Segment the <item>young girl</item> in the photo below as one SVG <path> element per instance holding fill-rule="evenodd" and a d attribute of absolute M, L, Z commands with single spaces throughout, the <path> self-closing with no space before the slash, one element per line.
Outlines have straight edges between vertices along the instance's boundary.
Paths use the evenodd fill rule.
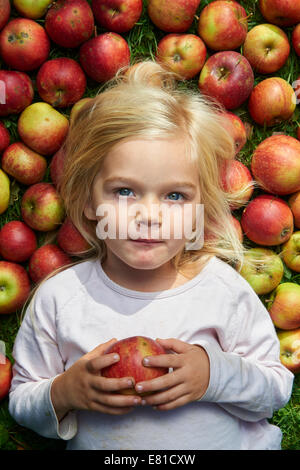
<path fill-rule="evenodd" d="M 281 449 L 281 430 L 268 422 L 274 411 L 287 404 L 292 390 L 293 374 L 282 365 L 279 358 L 279 342 L 270 316 L 257 295 L 238 271 L 242 264 L 244 249 L 232 224 L 228 195 L 219 186 L 219 168 L 222 161 L 234 157 L 234 142 L 222 125 L 222 108 L 197 92 L 179 89 L 175 76 L 156 63 L 145 61 L 117 74 L 105 89 L 81 108 L 73 119 L 64 147 L 64 171 L 59 184 L 67 214 L 92 247 L 82 259 L 49 277 L 35 291 L 17 335 L 14 347 L 14 374 L 10 392 L 9 411 L 18 423 L 46 437 L 67 440 L 67 449 L 150 449 Z M 135 383 L 131 377 L 112 379 L 101 376 L 101 369 L 119 360 L 118 355 L 103 353 L 114 342 L 137 334 L 157 339 L 167 353 L 149 357 L 144 366 L 169 367 L 169 373 L 157 379 Z M 189 206 L 196 236 L 175 236 L 175 230 L 185 227 L 184 209 Z M 120 392 L 130 387 L 138 392 L 153 392 L 148 395 L 125 395 Z M 203 207 L 203 226 L 197 222 L 197 207 Z M 169 224 L 169 236 L 164 236 L 161 229 Z M 201 230 L 204 235 L 202 244 L 195 246 L 193 242 L 201 240 Z M 102 207 L 108 208 L 109 216 L 105 219 Z M 123 237 L 118 235 L 124 226 L 128 228 Z M 154 212 L 154 206 L 164 210 Z"/>

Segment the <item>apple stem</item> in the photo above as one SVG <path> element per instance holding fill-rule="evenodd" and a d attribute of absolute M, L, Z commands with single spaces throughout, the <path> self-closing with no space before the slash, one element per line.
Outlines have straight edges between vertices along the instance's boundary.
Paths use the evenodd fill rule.
<path fill-rule="evenodd" d="M 240 18 L 238 21 L 243 23 L 247 21 L 252 15 L 253 17 L 253 13 L 251 12 L 250 14 L 245 17 Z"/>
<path fill-rule="evenodd" d="M 196 18 L 199 22 L 199 15 L 198 17 L 195 13 L 194 18 Z"/>
<path fill-rule="evenodd" d="M 95 24 L 94 31 L 94 36 L 97 37 L 97 27 Z"/>

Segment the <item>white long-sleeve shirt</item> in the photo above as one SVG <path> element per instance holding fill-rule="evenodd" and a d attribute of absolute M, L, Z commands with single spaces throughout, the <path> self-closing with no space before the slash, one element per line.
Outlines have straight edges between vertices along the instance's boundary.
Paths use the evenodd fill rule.
<path fill-rule="evenodd" d="M 143 450 L 202 449 L 281 449 L 281 430 L 268 422 L 274 411 L 283 407 L 290 398 L 294 375 L 281 364 L 279 357 L 279 342 L 268 312 L 257 295 L 244 278 L 228 264 L 216 257 L 212 257 L 199 274 L 179 287 L 157 292 L 143 292 L 125 288 L 111 280 L 104 271 L 99 261 L 87 261 L 65 270 L 46 281 L 38 291 L 34 303 L 29 306 L 16 338 L 13 351 L 15 361 L 9 399 L 9 412 L 18 423 L 45 437 L 68 440 L 66 449 Z M 207 352 L 210 363 L 210 376 L 208 388 L 201 399 L 169 411 L 155 410 L 149 405 L 135 407 L 133 411 L 121 416 L 83 410 L 70 411 L 59 423 L 51 399 L 50 390 L 53 379 L 66 370 L 83 355 L 114 337 L 119 340 L 136 334 L 155 338 L 177 338 L 188 343 L 201 345 Z"/>

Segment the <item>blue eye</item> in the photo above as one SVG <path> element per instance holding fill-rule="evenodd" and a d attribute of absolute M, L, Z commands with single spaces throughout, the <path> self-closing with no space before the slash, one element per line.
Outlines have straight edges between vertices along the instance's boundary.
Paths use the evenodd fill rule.
<path fill-rule="evenodd" d="M 177 195 L 175 194 L 180 195 L 181 195 L 183 199 L 184 197 L 181 193 L 177 192 L 172 192 L 174 193 L 170 193 L 170 195 L 175 195 L 173 194 Z M 179 199 L 172 199 L 177 201 Z"/>
<path fill-rule="evenodd" d="M 115 193 L 119 193 L 121 191 L 128 191 L 130 192 L 131 190 L 127 188 L 120 188 L 116 190 Z M 119 194 L 122 196 L 126 196 L 129 194 Z"/>

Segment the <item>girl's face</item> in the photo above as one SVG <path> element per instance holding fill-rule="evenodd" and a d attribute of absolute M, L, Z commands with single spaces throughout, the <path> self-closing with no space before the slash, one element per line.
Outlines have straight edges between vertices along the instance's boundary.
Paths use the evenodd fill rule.
<path fill-rule="evenodd" d="M 200 196 L 197 167 L 185 155 L 184 139 L 179 139 L 159 140 L 127 139 L 120 142 L 109 152 L 104 160 L 101 170 L 95 177 L 91 194 L 91 200 L 86 206 L 84 212 L 88 219 L 98 221 L 97 228 L 98 237 L 104 239 L 107 249 L 107 256 L 113 256 L 135 269 L 154 269 L 166 263 L 178 253 L 190 239 L 191 230 L 195 229 L 196 211 L 196 205 L 200 203 Z M 134 241 L 139 238 L 148 239 L 155 239 L 157 243 L 145 243 Z"/>

